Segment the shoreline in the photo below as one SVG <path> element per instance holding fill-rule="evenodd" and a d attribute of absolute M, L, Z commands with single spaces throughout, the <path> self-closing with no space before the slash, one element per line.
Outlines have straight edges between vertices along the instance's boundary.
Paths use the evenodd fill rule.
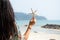
<path fill-rule="evenodd" d="M 41 28 L 44 29 L 52 30 L 56 31 L 60 31 L 60 29 L 55 29 L 45 28 Z"/>
<path fill-rule="evenodd" d="M 28 40 L 48 40 L 53 39 L 60 40 L 60 34 L 55 34 L 44 32 L 41 31 L 36 33 L 34 31 L 30 33 Z M 46 30 L 51 30 L 60 31 L 60 30 L 52 29 L 48 29 Z M 24 34 L 25 30 L 22 30 L 22 36 Z M 21 30 L 23 28 L 22 26 Z M 46 28 L 41 28 L 44 29 Z M 24 29 L 25 29 L 25 28 L 24 27 Z"/>

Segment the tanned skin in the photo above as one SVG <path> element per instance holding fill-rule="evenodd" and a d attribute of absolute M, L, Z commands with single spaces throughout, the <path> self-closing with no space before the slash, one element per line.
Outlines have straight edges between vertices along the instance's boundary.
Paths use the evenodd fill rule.
<path fill-rule="evenodd" d="M 28 27 L 25 33 L 24 34 L 25 40 L 29 40 L 28 39 L 32 26 L 35 24 L 36 20 L 34 14 L 36 11 L 34 13 L 32 9 L 31 8 L 33 16 L 29 23 Z"/>

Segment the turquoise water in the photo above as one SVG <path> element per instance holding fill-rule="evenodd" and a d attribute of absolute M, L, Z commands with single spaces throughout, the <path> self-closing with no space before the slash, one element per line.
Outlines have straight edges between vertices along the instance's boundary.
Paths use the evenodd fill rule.
<path fill-rule="evenodd" d="M 30 32 L 35 32 L 33 31 L 38 32 L 44 32 L 54 34 L 60 34 L 60 30 L 58 31 L 59 30 L 54 30 L 53 28 L 53 30 L 42 28 L 40 27 L 47 24 L 56 24 L 60 25 L 60 20 L 37 20 L 35 25 L 32 27 L 32 31 Z M 16 20 L 16 22 L 17 26 L 21 27 L 17 29 L 20 29 L 22 27 L 26 28 L 25 27 L 25 25 L 28 25 L 30 20 Z M 25 28 L 24 30 L 26 30 Z"/>

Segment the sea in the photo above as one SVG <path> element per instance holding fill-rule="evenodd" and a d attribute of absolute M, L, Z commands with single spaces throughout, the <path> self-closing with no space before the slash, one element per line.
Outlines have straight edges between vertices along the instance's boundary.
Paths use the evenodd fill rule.
<path fill-rule="evenodd" d="M 44 25 L 49 24 L 55 24 L 60 25 L 60 20 L 37 20 L 35 24 L 35 26 L 34 24 L 31 30 L 31 32 L 40 33 L 38 32 L 43 32 L 51 34 L 56 34 L 60 35 L 60 29 L 52 29 L 40 28 Z M 18 32 L 23 34 L 27 29 L 28 26 L 26 25 L 28 25 L 30 20 L 16 20 L 16 24 L 17 26 Z"/>

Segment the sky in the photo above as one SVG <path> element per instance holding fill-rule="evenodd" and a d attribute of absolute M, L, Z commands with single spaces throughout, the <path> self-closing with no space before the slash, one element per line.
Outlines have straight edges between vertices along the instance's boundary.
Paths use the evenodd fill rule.
<path fill-rule="evenodd" d="M 47 18 L 49 20 L 60 20 L 60 0 L 10 0 L 12 6 L 15 12 L 22 12 L 27 13 L 31 13 L 31 7 L 34 11 L 37 10 L 36 14 L 40 15 L 38 16 L 43 16 Z"/>

